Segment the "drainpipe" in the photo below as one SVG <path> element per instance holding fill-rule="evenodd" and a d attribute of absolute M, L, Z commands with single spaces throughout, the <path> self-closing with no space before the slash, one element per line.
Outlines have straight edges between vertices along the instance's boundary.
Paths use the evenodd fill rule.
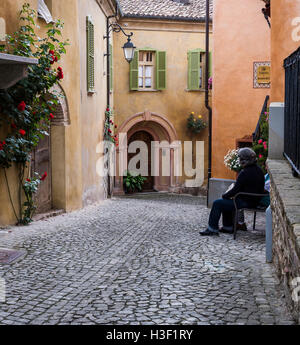
<path fill-rule="evenodd" d="M 106 75 L 107 79 L 107 106 L 110 110 L 110 53 L 109 49 L 110 43 L 110 35 L 109 31 L 110 27 L 110 19 L 112 18 L 116 18 L 118 14 L 118 3 L 116 3 L 116 7 L 115 14 L 110 16 L 107 16 L 106 19 L 106 55 L 105 53 L 107 60 L 107 71 Z M 111 190 L 110 186 L 111 188 L 110 165 L 110 160 L 109 158 L 108 165 L 108 183 L 107 190 L 108 196 L 111 196 L 112 191 Z"/>
<path fill-rule="evenodd" d="M 211 170 L 212 148 L 212 109 L 209 105 L 209 90 L 208 86 L 209 72 L 209 33 L 210 11 L 210 1 L 206 0 L 206 22 L 205 20 L 206 26 L 206 62 L 205 67 L 206 65 L 205 78 L 205 106 L 208 110 L 209 118 L 209 124 L 208 145 L 208 176 L 207 197 L 207 204 L 208 206 L 209 187 L 209 183 L 211 176 Z"/>

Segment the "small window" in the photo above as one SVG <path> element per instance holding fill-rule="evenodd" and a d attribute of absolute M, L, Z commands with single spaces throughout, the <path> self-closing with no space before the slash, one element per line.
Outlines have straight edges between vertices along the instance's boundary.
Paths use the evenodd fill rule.
<path fill-rule="evenodd" d="M 205 88 L 205 80 L 206 66 L 205 68 L 206 62 L 206 54 L 203 50 L 199 49 L 194 49 L 196 50 L 190 51 L 188 53 L 188 90 L 204 90 Z M 209 54 L 209 78 L 211 75 L 211 51 Z"/>
<path fill-rule="evenodd" d="M 138 74 L 138 78 L 139 82 L 138 85 L 139 89 L 151 89 L 155 88 L 155 72 L 154 74 L 155 68 L 155 52 L 141 51 L 139 51 Z"/>
<path fill-rule="evenodd" d="M 149 90 L 153 91 L 164 90 L 166 89 L 166 84 L 167 80 L 166 75 L 166 51 L 158 51 L 147 48 L 146 50 L 141 49 L 135 51 L 134 57 L 130 64 L 130 90 L 135 90 L 145 91 Z"/>
<path fill-rule="evenodd" d="M 204 89 L 205 87 L 204 83 L 205 79 L 205 53 L 202 53 L 202 51 L 199 55 L 199 87 L 200 89 Z"/>

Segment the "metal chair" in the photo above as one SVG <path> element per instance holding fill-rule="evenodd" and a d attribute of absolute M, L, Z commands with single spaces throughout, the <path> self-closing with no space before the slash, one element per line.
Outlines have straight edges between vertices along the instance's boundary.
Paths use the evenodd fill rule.
<path fill-rule="evenodd" d="M 265 212 L 268 207 L 269 206 L 258 205 L 257 207 L 253 208 L 241 208 L 239 209 L 237 208 L 236 199 L 239 195 L 244 195 L 256 197 L 263 197 L 269 194 L 260 194 L 248 193 L 240 192 L 235 195 L 233 199 L 235 209 L 234 222 L 233 228 L 234 226 L 233 238 L 236 239 L 237 230 L 238 216 L 238 211 L 244 210 L 254 212 L 253 226 L 253 230 L 255 229 L 256 219 L 256 213 L 258 212 L 265 213 Z"/>

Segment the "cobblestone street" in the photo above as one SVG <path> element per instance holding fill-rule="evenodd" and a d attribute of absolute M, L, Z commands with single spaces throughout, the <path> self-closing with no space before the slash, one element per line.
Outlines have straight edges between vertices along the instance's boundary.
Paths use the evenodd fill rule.
<path fill-rule="evenodd" d="M 230 234 L 222 234 L 218 237 L 201 237 L 198 232 L 206 227 L 209 212 L 203 198 L 165 194 L 146 194 L 121 198 L 115 198 L 79 211 L 36 222 L 27 227 L 12 227 L 8 230 L 0 229 L 0 247 L 24 250 L 26 255 L 14 262 L 0 266 L 0 277 L 6 280 L 6 303 L 0 303 L 0 324 L 144 324 L 214 325 L 222 324 L 294 324 L 284 305 L 284 294 L 279 285 L 271 264 L 265 264 L 264 219 L 262 215 L 258 216 L 257 231 L 239 232 L 235 242 Z M 252 225 L 252 215 L 246 215 L 248 227 Z"/>

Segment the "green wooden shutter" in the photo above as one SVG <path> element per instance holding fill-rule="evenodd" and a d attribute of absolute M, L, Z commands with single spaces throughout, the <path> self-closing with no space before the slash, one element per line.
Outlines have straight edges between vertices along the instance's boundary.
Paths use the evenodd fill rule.
<path fill-rule="evenodd" d="M 162 90 L 166 89 L 166 52 L 164 51 L 156 51 L 156 89 L 158 90 Z"/>
<path fill-rule="evenodd" d="M 193 51 L 189 51 L 188 54 L 188 89 L 191 90 L 199 90 L 199 81 L 200 77 L 199 73 L 200 65 L 200 50 L 195 50 Z"/>
<path fill-rule="evenodd" d="M 130 90 L 138 90 L 138 58 L 139 54 L 138 50 L 136 50 L 134 56 L 134 57 L 130 64 Z"/>
<path fill-rule="evenodd" d="M 109 46 L 109 55 L 110 53 L 109 57 L 110 71 L 110 91 L 114 90 L 113 89 L 113 49 L 111 43 Z"/>
<path fill-rule="evenodd" d="M 90 92 L 94 92 L 95 82 L 95 67 L 94 46 L 94 26 L 92 22 L 91 17 L 87 16 L 86 20 L 87 40 L 87 91 Z"/>

